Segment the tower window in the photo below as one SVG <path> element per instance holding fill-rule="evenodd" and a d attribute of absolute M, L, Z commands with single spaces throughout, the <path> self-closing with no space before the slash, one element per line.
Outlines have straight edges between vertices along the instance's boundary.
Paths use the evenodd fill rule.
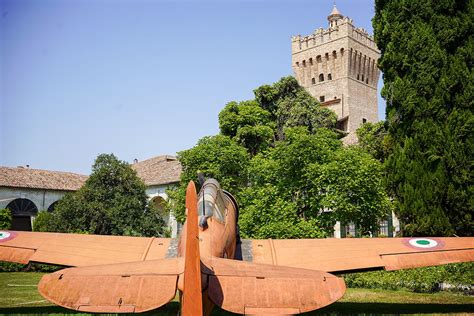
<path fill-rule="evenodd" d="M 328 61 L 329 57 L 329 54 L 327 53 L 325 53 L 325 57 Z"/>
<path fill-rule="evenodd" d="M 329 79 L 327 80 L 332 80 L 332 75 L 329 73 L 327 77 Z"/>
<path fill-rule="evenodd" d="M 316 59 L 318 63 L 321 62 L 321 55 L 318 55 L 316 58 Z"/>
<path fill-rule="evenodd" d="M 300 66 L 299 62 L 296 62 L 296 66 L 299 67 Z"/>
<path fill-rule="evenodd" d="M 306 62 L 304 59 L 302 62 L 303 67 L 306 67 Z"/>
<path fill-rule="evenodd" d="M 334 50 L 332 53 L 334 59 L 336 59 L 337 55 L 336 51 Z"/>
<path fill-rule="evenodd" d="M 311 57 L 309 60 L 309 64 L 312 65 L 313 65 L 313 60 Z"/>
<path fill-rule="evenodd" d="M 364 74 L 362 74 L 362 81 L 365 81 Z"/>
<path fill-rule="evenodd" d="M 319 82 L 325 81 L 324 80 L 324 75 L 321 73 L 319 76 Z"/>
<path fill-rule="evenodd" d="M 321 103 L 324 102 L 325 102 L 325 96 L 320 96 L 319 99 Z"/>
<path fill-rule="evenodd" d="M 366 78 L 366 84 L 368 84 L 368 78 Z"/>
<path fill-rule="evenodd" d="M 357 80 L 360 80 L 360 77 L 358 73 L 357 78 Z"/>
<path fill-rule="evenodd" d="M 340 54 L 343 55 L 344 52 L 344 48 L 341 48 L 340 50 Z"/>
<path fill-rule="evenodd" d="M 312 78 L 312 84 L 315 84 L 316 82 L 315 78 Z"/>
<path fill-rule="evenodd" d="M 365 119 L 364 117 L 362 120 L 362 123 L 366 123 L 367 121 L 366 117 Z"/>

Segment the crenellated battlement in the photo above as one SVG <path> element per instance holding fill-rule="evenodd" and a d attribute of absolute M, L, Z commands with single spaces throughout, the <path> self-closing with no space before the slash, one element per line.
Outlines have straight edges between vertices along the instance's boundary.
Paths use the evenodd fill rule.
<path fill-rule="evenodd" d="M 372 36 L 364 28 L 359 28 L 353 25 L 353 20 L 348 17 L 344 17 L 341 22 L 336 25 L 329 27 L 325 29 L 321 27 L 315 30 L 312 34 L 305 36 L 298 35 L 292 36 L 292 53 L 304 50 L 313 47 L 326 44 L 327 42 L 339 39 L 345 37 L 349 37 L 361 43 L 378 51 L 377 47 Z"/>

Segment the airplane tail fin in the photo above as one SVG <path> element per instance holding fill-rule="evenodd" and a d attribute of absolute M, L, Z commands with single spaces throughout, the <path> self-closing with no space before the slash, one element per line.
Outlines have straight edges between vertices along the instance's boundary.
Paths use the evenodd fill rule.
<path fill-rule="evenodd" d="M 202 302 L 201 273 L 200 266 L 199 238 L 197 206 L 197 195 L 195 185 L 193 181 L 190 181 L 186 191 L 186 199 L 187 217 L 185 242 L 185 261 L 184 274 L 183 297 L 181 308 L 181 314 L 184 316 L 202 315 L 203 311 Z"/>

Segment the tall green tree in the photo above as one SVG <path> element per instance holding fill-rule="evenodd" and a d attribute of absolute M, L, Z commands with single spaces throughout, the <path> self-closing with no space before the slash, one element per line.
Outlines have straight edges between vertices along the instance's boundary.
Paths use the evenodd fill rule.
<path fill-rule="evenodd" d="M 147 205 L 147 198 L 145 185 L 128 163 L 117 159 L 113 154 L 101 154 L 97 158 L 92 168 L 92 173 L 83 186 L 76 192 L 66 194 L 59 202 L 50 216 L 44 216 L 43 222 L 47 221 L 47 224 L 42 223 L 40 230 L 111 235 L 156 236 L 163 234 L 164 221 L 155 211 Z"/>
<path fill-rule="evenodd" d="M 474 2 L 462 0 L 376 0 L 376 12 L 373 22 L 376 42 L 382 53 L 379 65 L 384 74 L 384 87 L 381 93 L 387 101 L 387 117 L 393 152 L 387 159 L 388 182 L 392 195 L 398 200 L 397 214 L 402 223 L 402 232 L 406 235 L 457 235 L 472 236 L 474 224 L 473 217 L 474 197 L 472 165 L 474 116 L 472 112 L 474 96 L 472 62 L 474 58 Z"/>

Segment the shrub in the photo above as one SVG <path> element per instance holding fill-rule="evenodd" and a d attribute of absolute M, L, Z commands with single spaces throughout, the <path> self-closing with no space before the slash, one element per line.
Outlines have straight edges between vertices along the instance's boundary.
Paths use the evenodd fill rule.
<path fill-rule="evenodd" d="M 11 228 L 12 219 L 12 215 L 10 210 L 8 209 L 0 209 L 0 229 L 2 229 L 7 230 Z"/>

